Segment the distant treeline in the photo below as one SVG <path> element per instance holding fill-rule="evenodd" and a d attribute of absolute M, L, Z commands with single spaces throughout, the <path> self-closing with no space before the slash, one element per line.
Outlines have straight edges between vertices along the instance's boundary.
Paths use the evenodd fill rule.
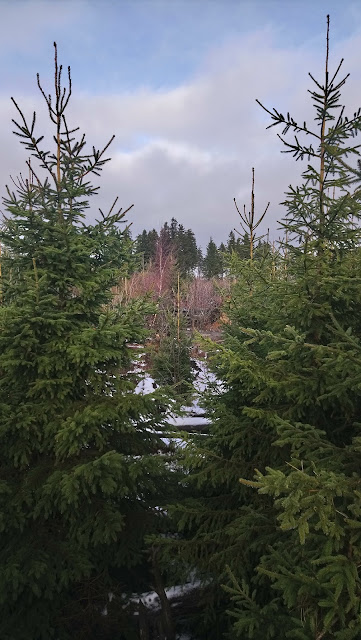
<path fill-rule="evenodd" d="M 158 233 L 157 229 L 148 230 L 144 229 L 135 239 L 135 252 L 139 257 L 138 268 L 144 269 L 155 262 L 160 254 L 164 256 L 172 254 L 177 264 L 181 277 L 187 277 L 195 273 L 202 275 L 207 278 L 223 278 L 227 273 L 228 257 L 233 253 L 242 258 L 247 259 L 250 255 L 250 240 L 248 234 L 236 234 L 231 230 L 226 244 L 222 243 L 218 246 L 211 237 L 207 245 L 204 256 L 201 248 L 198 244 L 194 233 L 191 228 L 187 229 L 173 217 L 170 223 L 165 222 Z M 266 241 L 260 240 L 255 249 L 255 258 L 259 258 L 270 250 L 270 244 Z"/>

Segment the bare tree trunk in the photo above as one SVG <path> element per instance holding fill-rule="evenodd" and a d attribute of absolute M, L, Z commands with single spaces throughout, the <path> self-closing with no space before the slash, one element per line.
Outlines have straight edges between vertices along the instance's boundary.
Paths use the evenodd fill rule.
<path fill-rule="evenodd" d="M 147 610 L 143 602 L 139 602 L 139 634 L 140 640 L 149 640 L 149 627 L 147 617 Z"/>
<path fill-rule="evenodd" d="M 162 627 L 164 640 L 174 640 L 176 639 L 174 623 L 170 604 L 166 595 L 163 582 L 157 558 L 157 552 L 156 548 L 153 548 L 151 554 L 152 564 L 152 568 L 155 582 L 154 587 L 157 594 L 160 600 L 162 615 Z"/>

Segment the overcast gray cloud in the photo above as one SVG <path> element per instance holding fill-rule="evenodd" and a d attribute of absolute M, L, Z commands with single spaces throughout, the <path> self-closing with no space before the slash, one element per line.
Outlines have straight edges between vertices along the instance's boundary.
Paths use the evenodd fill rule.
<path fill-rule="evenodd" d="M 213 47 L 190 81 L 172 89 L 153 90 L 145 87 L 132 92 L 95 95 L 78 92 L 74 76 L 74 96 L 70 111 L 71 123 L 79 124 L 86 133 L 90 144 L 101 145 L 115 132 L 116 138 L 111 151 L 112 159 L 104 171 L 97 206 L 105 207 L 117 194 L 124 207 L 134 202 L 132 214 L 134 232 L 159 225 L 173 216 L 196 233 L 198 240 L 205 244 L 211 234 L 218 243 L 225 240 L 231 228 L 238 224 L 233 197 L 242 205 L 250 200 L 251 166 L 256 170 L 256 203 L 261 211 L 271 201 L 268 217 L 263 230 L 270 226 L 272 236 L 277 237 L 277 221 L 284 213 L 279 204 L 289 183 L 297 184 L 304 164 L 296 163 L 290 156 L 280 153 L 282 146 L 276 135 L 276 129 L 264 130 L 269 120 L 255 102 L 256 96 L 269 107 L 275 106 L 283 112 L 288 110 L 301 119 L 312 119 L 312 106 L 306 89 L 312 86 L 307 74 L 310 69 L 316 76 L 323 73 L 324 41 L 286 49 L 276 45 L 272 28 L 265 28 L 220 48 Z M 25 153 L 5 125 L 15 114 L 8 96 L 0 98 L 0 117 L 2 124 L 0 132 L 0 185 L 7 183 L 9 173 L 17 174 L 24 165 Z M 360 85 L 361 75 L 360 61 L 361 39 L 359 32 L 333 48 L 331 62 L 337 62 L 341 54 L 345 57 L 345 72 L 353 72 L 344 93 L 344 99 L 351 112 L 361 105 Z M 34 82 L 34 93 L 21 99 L 21 90 L 17 97 L 28 114 L 35 107 L 39 114 L 39 133 L 46 116 L 46 107 L 40 105 Z"/>

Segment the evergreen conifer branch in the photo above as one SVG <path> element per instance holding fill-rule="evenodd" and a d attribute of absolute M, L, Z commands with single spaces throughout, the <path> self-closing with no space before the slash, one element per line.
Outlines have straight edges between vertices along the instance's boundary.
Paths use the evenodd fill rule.
<path fill-rule="evenodd" d="M 15 638 L 108 637 L 121 634 L 137 636 L 139 630 L 132 603 L 124 594 L 134 591 L 133 578 L 145 591 L 151 588 L 145 548 L 147 535 L 168 531 L 168 521 L 162 508 L 180 475 L 176 469 L 168 476 L 167 464 L 174 455 L 163 442 L 164 409 L 169 401 L 162 390 L 147 396 L 136 393 L 139 376 L 131 371 L 133 356 L 128 344 L 145 342 L 145 315 L 154 308 L 141 299 L 124 306 L 112 303 L 112 288 L 133 263 L 131 241 L 123 223 L 128 209 L 117 208 L 117 201 L 92 225 L 84 217 L 91 197 L 98 191 L 83 176 L 101 170 L 109 143 L 100 152 L 93 147 L 92 155 L 85 154 L 85 135 L 76 140 L 77 128 L 68 127 L 64 113 L 71 95 L 70 69 L 68 91 L 62 88 L 62 68 L 58 63 L 55 44 L 55 97 L 46 96 L 38 80 L 51 124 L 56 127 L 54 152 L 40 149 L 41 137 L 35 137 L 36 113 L 29 124 L 17 102 L 12 100 L 19 116 L 14 132 L 32 153 L 26 164 L 30 176 L 11 179 L 4 202 L 5 214 L 1 230 L 0 385 L 0 485 L 1 538 L 0 569 L 0 637 Z M 106 606 L 109 615 L 101 615 Z M 109 603 L 109 592 L 115 595 Z"/>
<path fill-rule="evenodd" d="M 287 148 L 298 159 L 312 149 L 301 187 L 289 187 L 284 204 L 288 212 L 282 223 L 286 236 L 282 243 L 287 251 L 287 274 L 282 267 L 281 256 L 275 253 L 250 275 L 244 260 L 233 260 L 232 274 L 234 278 L 226 310 L 228 318 L 223 338 L 212 358 L 215 373 L 222 382 L 222 391 L 209 394 L 206 401 L 211 421 L 208 434 L 184 451 L 187 479 L 184 498 L 174 512 L 182 538 L 166 545 L 209 581 L 209 591 L 217 602 L 222 631 L 207 628 L 217 640 L 226 632 L 230 637 L 269 640 L 279 638 L 356 640 L 361 636 L 359 567 L 361 561 L 359 431 L 361 363 L 360 354 L 361 310 L 360 282 L 361 254 L 360 250 L 359 147 L 349 142 L 360 129 L 360 111 L 356 111 L 351 125 L 339 101 L 347 76 L 338 82 L 341 62 L 333 75 L 328 71 L 329 21 L 327 17 L 326 59 L 324 80 L 316 83 L 311 91 L 318 129 L 314 132 L 276 111 L 269 112 L 272 125 L 279 124 L 295 137 Z M 312 135 L 313 145 L 304 145 L 299 134 Z M 220 581 L 225 585 L 226 593 L 219 591 Z M 248 297 L 250 281 L 253 288 L 252 298 Z"/>
<path fill-rule="evenodd" d="M 255 181 L 254 174 L 254 168 L 252 168 L 252 177 L 251 200 L 251 207 L 250 211 L 246 214 L 246 207 L 244 204 L 244 208 L 243 215 L 239 209 L 235 197 L 234 202 L 237 212 L 241 219 L 241 227 L 245 233 L 249 233 L 250 243 L 250 260 L 253 260 L 256 237 L 255 232 L 264 219 L 269 207 L 270 203 L 269 201 L 263 213 L 259 217 L 255 222 L 255 202 L 254 185 Z M 236 228 L 233 230 L 240 234 L 240 232 Z"/>

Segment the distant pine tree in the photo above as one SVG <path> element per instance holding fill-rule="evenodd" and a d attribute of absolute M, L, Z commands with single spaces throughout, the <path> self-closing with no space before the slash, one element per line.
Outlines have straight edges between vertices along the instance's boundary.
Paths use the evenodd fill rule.
<path fill-rule="evenodd" d="M 236 250 L 236 240 L 235 235 L 233 229 L 229 234 L 227 244 L 227 250 L 230 254 L 231 252 Z"/>
<path fill-rule="evenodd" d="M 157 231 L 154 229 L 150 231 L 146 231 L 145 228 L 142 233 L 137 236 L 135 243 L 135 252 L 141 257 L 140 266 L 143 268 L 148 266 L 150 262 L 154 261 L 156 250 L 157 242 L 159 237 Z"/>
<path fill-rule="evenodd" d="M 218 252 L 220 257 L 221 267 L 221 272 L 220 274 L 223 278 L 227 271 L 227 266 L 226 262 L 227 254 L 227 249 L 224 243 L 223 242 L 219 245 Z"/>
<path fill-rule="evenodd" d="M 197 273 L 198 277 L 199 277 L 203 270 L 203 255 L 201 247 L 198 247 L 197 250 L 197 264 L 196 262 Z"/>
<path fill-rule="evenodd" d="M 186 278 L 192 275 L 198 263 L 198 250 L 196 240 L 193 232 L 191 229 L 187 229 L 181 224 L 173 217 L 170 224 L 166 223 L 163 227 L 161 232 L 168 238 L 174 256 L 176 260 L 178 270 L 180 274 L 181 278 Z"/>
<path fill-rule="evenodd" d="M 221 277 L 223 269 L 222 264 L 222 260 L 216 244 L 215 243 L 211 237 L 207 246 L 205 256 L 203 260 L 203 273 L 206 278 Z"/>

